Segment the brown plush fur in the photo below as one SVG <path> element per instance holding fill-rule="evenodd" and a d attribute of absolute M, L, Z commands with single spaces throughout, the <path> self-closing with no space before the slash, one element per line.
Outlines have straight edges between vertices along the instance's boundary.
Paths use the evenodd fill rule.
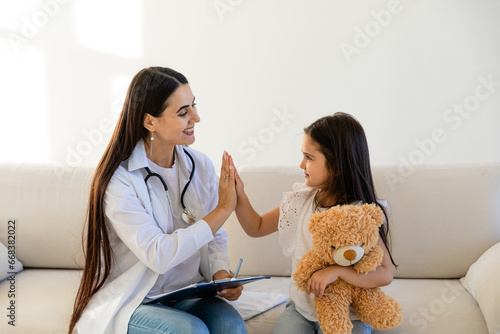
<path fill-rule="evenodd" d="M 367 273 L 377 268 L 382 263 L 383 251 L 377 244 L 379 236 L 379 227 L 383 222 L 383 212 L 379 207 L 373 204 L 365 204 L 363 205 L 339 205 L 321 213 L 314 214 L 310 219 L 309 230 L 312 235 L 313 243 L 313 249 L 305 255 L 298 264 L 293 277 L 299 289 L 306 291 L 307 282 L 313 273 L 319 270 L 335 264 L 333 245 L 337 249 L 343 246 L 352 245 L 362 246 L 366 254 L 352 267 L 359 273 Z M 378 288 L 359 288 L 339 279 L 327 286 L 322 298 L 314 297 L 314 305 L 321 328 L 325 334 L 350 333 L 353 327 L 349 317 L 349 307 L 351 303 L 357 314 L 362 321 L 376 329 L 390 329 L 400 324 L 402 320 L 400 305 L 392 298 L 388 296 Z"/>

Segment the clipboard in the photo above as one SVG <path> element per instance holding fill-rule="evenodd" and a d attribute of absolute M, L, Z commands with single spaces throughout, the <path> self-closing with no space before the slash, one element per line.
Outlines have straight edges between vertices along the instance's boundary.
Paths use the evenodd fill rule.
<path fill-rule="evenodd" d="M 217 292 L 226 289 L 233 288 L 263 279 L 270 279 L 270 276 L 251 276 L 249 277 L 245 277 L 233 279 L 231 278 L 202 283 L 196 283 L 154 298 L 143 303 L 143 304 L 172 302 L 187 299 L 210 297 L 215 296 Z"/>

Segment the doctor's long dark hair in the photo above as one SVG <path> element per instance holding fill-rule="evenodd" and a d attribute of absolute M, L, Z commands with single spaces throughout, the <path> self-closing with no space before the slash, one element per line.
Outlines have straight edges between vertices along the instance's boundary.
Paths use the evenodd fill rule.
<path fill-rule="evenodd" d="M 111 272 L 112 260 L 112 251 L 109 240 L 104 211 L 104 197 L 107 186 L 120 163 L 129 157 L 140 139 L 146 139 L 148 131 L 143 125 L 145 115 L 149 114 L 155 117 L 159 117 L 167 106 L 168 100 L 172 93 L 182 84 L 188 84 L 187 79 L 181 74 L 169 68 L 157 67 L 151 67 L 142 70 L 132 79 L 119 119 L 109 143 L 94 173 L 91 185 L 87 214 L 86 239 L 83 243 L 85 254 L 85 264 L 83 275 L 74 305 L 73 313 L 70 321 L 68 333 L 72 333 L 85 308 L 94 294 L 102 288 Z"/>
<path fill-rule="evenodd" d="M 329 175 L 321 191 L 316 194 L 315 202 L 317 206 L 329 206 L 328 199 L 333 198 L 337 199 L 335 205 L 339 204 L 343 205 L 358 201 L 375 204 L 381 208 L 387 221 L 379 229 L 379 234 L 387 249 L 392 263 L 396 266 L 389 248 L 389 220 L 385 209 L 378 203 L 372 176 L 370 162 L 368 145 L 365 133 L 360 123 L 352 116 L 346 113 L 338 112 L 333 115 L 320 118 L 304 129 L 304 133 L 309 136 L 318 146 L 321 153 L 325 156 Z"/>

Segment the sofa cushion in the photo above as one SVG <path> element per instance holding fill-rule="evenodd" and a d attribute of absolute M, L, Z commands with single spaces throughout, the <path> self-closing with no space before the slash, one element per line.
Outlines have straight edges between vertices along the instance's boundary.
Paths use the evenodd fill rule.
<path fill-rule="evenodd" d="M 486 323 L 476 301 L 463 287 L 458 280 L 432 279 L 398 279 L 393 281 L 391 285 L 383 288 L 387 294 L 394 297 L 402 306 L 404 319 L 402 324 L 393 330 L 383 331 L 375 331 L 375 333 L 401 334 L 420 333 L 452 333 L 456 334 L 487 333 Z M 27 269 L 16 276 L 15 289 L 18 293 L 15 300 L 17 313 L 17 317 L 15 330 L 4 321 L 0 322 L 0 333 L 65 333 L 71 314 L 74 300 L 81 277 L 81 270 L 65 270 Z M 261 334 L 270 333 L 272 327 L 285 308 L 285 302 L 268 311 L 246 321 L 247 329 L 249 334 Z M 290 277 L 273 277 L 269 280 L 262 280 L 247 285 L 243 288 L 248 291 L 287 294 L 290 282 Z M 7 296 L 8 285 L 3 282 L 0 286 L 0 296 Z M 5 310 L 9 302 L 8 298 L 1 298 L 0 307 Z"/>
<path fill-rule="evenodd" d="M 393 255 L 399 266 L 395 273 L 395 277 L 404 278 L 459 278 L 464 276 L 470 266 L 490 247 L 500 241 L 500 165 L 497 163 L 478 165 L 474 164 L 421 166 L 405 173 L 401 173 L 401 166 L 373 168 L 375 184 L 379 197 L 387 199 L 392 207 L 391 226 Z"/>
<path fill-rule="evenodd" d="M 440 333 L 468 334 L 473 333 L 488 333 L 486 323 L 476 301 L 464 288 L 458 279 L 395 279 L 390 285 L 382 288 L 386 294 L 396 299 L 402 307 L 403 321 L 401 325 L 391 330 L 373 332 L 380 334 L 402 334 L 425 333 L 429 334 Z M 246 321 L 248 334 L 265 334 L 270 332 L 275 322 L 285 308 L 285 304 L 281 304 L 265 313 Z M 288 293 L 290 277 L 273 277 L 269 280 L 262 280 L 245 286 L 245 290 L 250 291 Z"/>
<path fill-rule="evenodd" d="M 248 334 L 261 334 L 270 333 L 274 324 L 285 308 L 286 302 L 285 302 L 269 310 L 246 321 L 246 325 Z M 248 284 L 244 287 L 244 291 L 283 294 L 288 295 L 289 291 L 290 277 L 271 277 L 271 279 L 258 281 Z"/>
<path fill-rule="evenodd" d="M 5 244 L 7 240 L 7 220 L 16 218 L 16 255 L 25 267 L 52 268 L 80 268 L 83 264 L 82 235 L 93 168 L 89 167 L 80 167 L 74 168 L 52 164 L 38 164 L 0 163 L 0 223 L 0 242 Z"/>
<path fill-rule="evenodd" d="M 391 330 L 381 331 L 376 331 L 373 333 L 388 334 L 441 333 L 467 334 L 476 333 L 488 333 L 485 320 L 475 300 L 463 287 L 458 279 L 395 279 L 389 286 L 381 288 L 386 294 L 395 298 L 402 305 L 403 323 L 399 326 Z"/>
<path fill-rule="evenodd" d="M 26 269 L 15 276 L 14 288 L 5 281 L 0 284 L 0 308 L 5 311 L 13 299 L 15 303 L 15 327 L 8 324 L 7 320 L 11 320 L 3 316 L 0 322 L 0 333 L 67 333 L 69 321 L 73 310 L 73 305 L 80 281 L 82 270 L 47 269 Z M 15 290 L 15 298 L 3 298 L 8 295 L 8 290 Z"/>
<path fill-rule="evenodd" d="M 462 165 L 428 166 L 415 167 L 411 172 L 401 173 L 401 166 L 383 167 L 373 167 L 373 174 L 375 185 L 379 198 L 388 200 L 392 213 L 389 220 L 392 239 L 392 253 L 396 262 L 399 266 L 395 273 L 396 278 L 456 278 L 463 277 L 472 263 L 491 246 L 500 241 L 500 190 L 500 165 L 496 163 L 477 165 L 466 164 Z M 283 256 L 276 232 L 263 238 L 252 238 L 247 236 L 239 225 L 234 214 L 224 225 L 229 236 L 228 245 L 232 268 L 236 267 L 238 258 L 244 257 L 244 263 L 241 270 L 241 275 L 290 275 L 291 266 L 290 259 Z M 239 173 L 245 184 L 245 190 L 255 210 L 262 214 L 279 205 L 284 191 L 290 191 L 293 183 L 303 181 L 303 174 L 300 169 L 287 166 L 274 166 L 262 167 L 251 166 L 239 168 Z"/>
<path fill-rule="evenodd" d="M 500 243 L 497 243 L 483 254 L 469 269 L 465 277 L 460 280 L 463 285 L 477 301 L 486 321 L 490 333 L 496 333 L 500 332 L 500 280 L 500 272 L 498 268 L 500 268 Z"/>
<path fill-rule="evenodd" d="M 381 289 L 387 294 L 397 299 L 403 309 L 403 323 L 398 327 L 385 331 L 375 331 L 375 333 L 393 334 L 432 333 L 451 333 L 455 334 L 488 333 L 485 320 L 474 298 L 463 288 L 458 279 L 396 279 L 388 286 Z"/>

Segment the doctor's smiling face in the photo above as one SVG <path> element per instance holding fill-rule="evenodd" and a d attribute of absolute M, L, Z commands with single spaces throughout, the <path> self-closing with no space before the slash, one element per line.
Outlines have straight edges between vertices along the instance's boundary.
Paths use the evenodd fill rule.
<path fill-rule="evenodd" d="M 151 132 L 153 132 L 154 139 L 153 142 L 153 156 L 156 156 L 155 152 L 165 154 L 172 152 L 175 145 L 189 145 L 193 144 L 195 140 L 194 129 L 194 125 L 200 121 L 195 102 L 195 97 L 192 92 L 189 84 L 181 84 L 170 96 L 165 103 L 165 108 L 159 117 L 154 117 L 150 114 L 146 114 L 144 122 L 144 126 Z"/>

